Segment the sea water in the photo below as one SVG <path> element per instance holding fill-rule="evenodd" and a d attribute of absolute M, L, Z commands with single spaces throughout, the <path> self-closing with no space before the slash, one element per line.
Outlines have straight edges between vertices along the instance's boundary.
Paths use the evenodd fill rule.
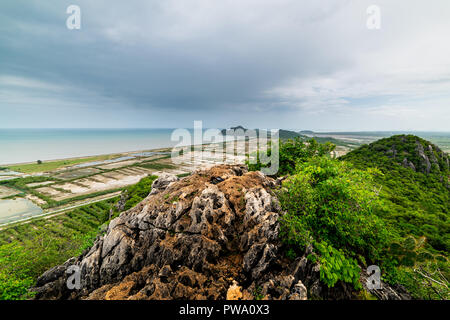
<path fill-rule="evenodd" d="M 168 147 L 172 147 L 178 143 L 178 141 L 171 141 L 171 135 L 174 129 L 0 129 L 0 165 L 17 163 L 30 162 L 78 157 L 124 152 L 146 150 Z"/>

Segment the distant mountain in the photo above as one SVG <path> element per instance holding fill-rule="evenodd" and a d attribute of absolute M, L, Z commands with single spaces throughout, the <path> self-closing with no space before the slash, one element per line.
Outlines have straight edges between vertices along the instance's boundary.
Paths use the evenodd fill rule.
<path fill-rule="evenodd" d="M 450 208 L 450 185 L 449 156 L 438 147 L 430 142 L 413 135 L 397 135 L 382 139 L 360 147 L 339 158 L 341 160 L 350 162 L 360 169 L 377 168 L 382 172 L 376 176 L 376 181 L 380 186 L 380 197 L 385 200 L 385 206 L 381 214 L 388 218 L 397 228 L 404 231 L 403 235 L 412 234 L 418 237 L 425 236 L 429 245 L 434 249 L 447 253 L 450 249 L 450 238 L 449 234 L 450 226 L 449 218 Z"/>
<path fill-rule="evenodd" d="M 240 125 L 239 126 L 228 128 L 230 129 L 222 129 L 221 131 L 223 135 L 225 135 L 227 130 L 231 130 L 235 131 L 240 129 L 241 130 L 245 131 L 248 129 Z"/>
<path fill-rule="evenodd" d="M 291 139 L 299 137 L 302 138 L 306 138 L 305 136 L 297 132 L 293 131 L 286 130 L 280 129 L 279 131 L 279 135 L 280 139 Z"/>
<path fill-rule="evenodd" d="M 298 137 L 302 138 L 306 138 L 305 136 L 297 132 L 288 130 L 280 129 L 279 130 L 279 138 L 284 140 L 287 139 L 292 139 Z M 248 130 L 248 129 L 240 125 L 239 126 L 233 127 L 229 129 L 225 129 L 221 130 L 222 135 L 225 135 L 227 132 L 227 130 L 234 130 L 232 131 L 239 130 L 239 129 L 244 131 Z M 255 129 L 255 130 L 258 136 L 259 132 L 264 130 L 259 129 Z M 269 132 L 266 132 L 269 138 L 271 134 L 269 130 Z"/>

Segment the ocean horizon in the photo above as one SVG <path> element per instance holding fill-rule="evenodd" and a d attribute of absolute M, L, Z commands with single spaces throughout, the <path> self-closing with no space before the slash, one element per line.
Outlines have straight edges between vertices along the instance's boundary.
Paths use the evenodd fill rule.
<path fill-rule="evenodd" d="M 5 165 L 32 162 L 39 160 L 45 161 L 61 159 L 92 156 L 164 148 L 171 148 L 179 142 L 171 140 L 171 135 L 175 128 L 132 128 L 109 129 L 101 128 L 59 129 L 55 128 L 31 129 L 15 128 L 17 129 L 0 129 L 0 165 Z M 429 132 L 384 131 L 350 132 L 314 132 L 318 134 L 358 134 L 386 136 L 403 133 L 415 133 L 423 138 L 437 141 L 432 137 L 443 137 L 447 140 L 450 136 L 449 132 Z M 185 128 L 192 132 L 192 128 Z"/>
<path fill-rule="evenodd" d="M 178 141 L 171 141 L 171 134 L 174 129 L 0 129 L 0 165 L 14 164 L 19 163 L 31 162 L 39 160 L 46 161 L 50 160 L 70 158 L 127 152 L 156 149 L 175 146 Z"/>

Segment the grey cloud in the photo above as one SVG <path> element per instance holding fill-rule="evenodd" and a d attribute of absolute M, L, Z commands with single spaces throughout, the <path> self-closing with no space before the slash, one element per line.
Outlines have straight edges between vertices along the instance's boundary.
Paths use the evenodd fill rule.
<path fill-rule="evenodd" d="M 374 68 L 381 70 L 379 58 L 389 59 L 389 49 L 399 40 L 384 33 L 383 37 L 369 32 L 365 27 L 365 9 L 371 1 L 352 2 L 335 0 L 310 2 L 289 0 L 269 1 L 203 1 L 199 0 L 133 1 L 120 2 L 80 0 L 76 2 L 82 9 L 82 30 L 70 31 L 65 28 L 66 8 L 75 1 L 13 1 L 0 4 L 0 76 L 13 76 L 53 85 L 59 89 L 39 88 L 22 88 L 14 83 L 0 87 L 0 97 L 9 97 L 10 104 L 0 103 L 0 110 L 15 107 L 23 109 L 34 100 L 44 111 L 51 105 L 60 105 L 74 112 L 78 109 L 98 115 L 99 110 L 104 109 L 126 118 L 124 110 L 129 110 L 130 120 L 123 119 L 131 126 L 142 125 L 136 114 L 157 116 L 164 119 L 155 122 L 170 125 L 169 116 L 185 126 L 195 115 L 213 123 L 218 114 L 224 122 L 233 122 L 233 112 L 240 111 L 242 122 L 273 122 L 275 126 L 282 126 L 284 120 L 290 121 L 289 126 L 293 126 L 297 116 L 299 125 L 304 125 L 301 120 L 312 117 L 307 114 L 315 109 L 333 113 L 333 109 L 348 104 L 347 100 L 366 95 L 369 99 L 383 91 L 382 79 L 373 87 L 361 91 L 350 78 L 363 83 L 374 80 L 373 71 L 367 64 L 375 64 Z M 298 95 L 295 79 L 300 79 L 304 90 L 316 90 L 319 96 Z M 381 0 L 389 18 L 394 11 L 402 15 L 401 7 Z M 406 76 L 389 89 L 395 94 L 405 94 L 401 89 Z M 342 79 L 339 86 L 328 84 L 327 79 Z M 407 3 L 416 11 L 420 5 L 413 1 Z M 404 35 L 396 26 L 396 38 Z M 318 83 L 319 88 L 308 88 L 312 83 Z M 374 58 L 367 58 L 373 53 L 381 52 Z M 413 61 L 420 66 L 425 61 Z M 339 78 L 343 72 L 349 76 Z M 439 2 L 446 8 L 445 2 Z"/>

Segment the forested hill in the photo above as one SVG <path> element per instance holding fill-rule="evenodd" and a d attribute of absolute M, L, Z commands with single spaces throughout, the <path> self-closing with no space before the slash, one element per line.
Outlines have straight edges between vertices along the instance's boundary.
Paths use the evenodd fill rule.
<path fill-rule="evenodd" d="M 379 140 L 368 145 L 364 145 L 339 159 L 353 163 L 356 167 L 364 169 L 369 168 L 378 168 L 381 172 L 376 179 L 381 188 L 380 195 L 385 201 L 386 206 L 384 212 L 385 218 L 398 227 L 406 235 L 410 233 L 416 236 L 425 236 L 429 245 L 436 250 L 443 252 L 448 252 L 450 248 L 449 223 L 450 190 L 449 181 L 450 174 L 449 167 L 449 155 L 440 150 L 437 146 L 423 139 L 413 135 L 397 135 Z"/>
<path fill-rule="evenodd" d="M 378 167 L 381 169 L 396 169 L 398 165 L 411 169 L 416 172 L 420 172 L 426 174 L 434 174 L 445 177 L 449 175 L 449 155 L 443 152 L 440 148 L 428 141 L 413 135 L 397 135 L 379 140 L 368 145 L 364 145 L 341 158 L 353 162 L 359 166 L 365 166 L 370 165 Z"/>

